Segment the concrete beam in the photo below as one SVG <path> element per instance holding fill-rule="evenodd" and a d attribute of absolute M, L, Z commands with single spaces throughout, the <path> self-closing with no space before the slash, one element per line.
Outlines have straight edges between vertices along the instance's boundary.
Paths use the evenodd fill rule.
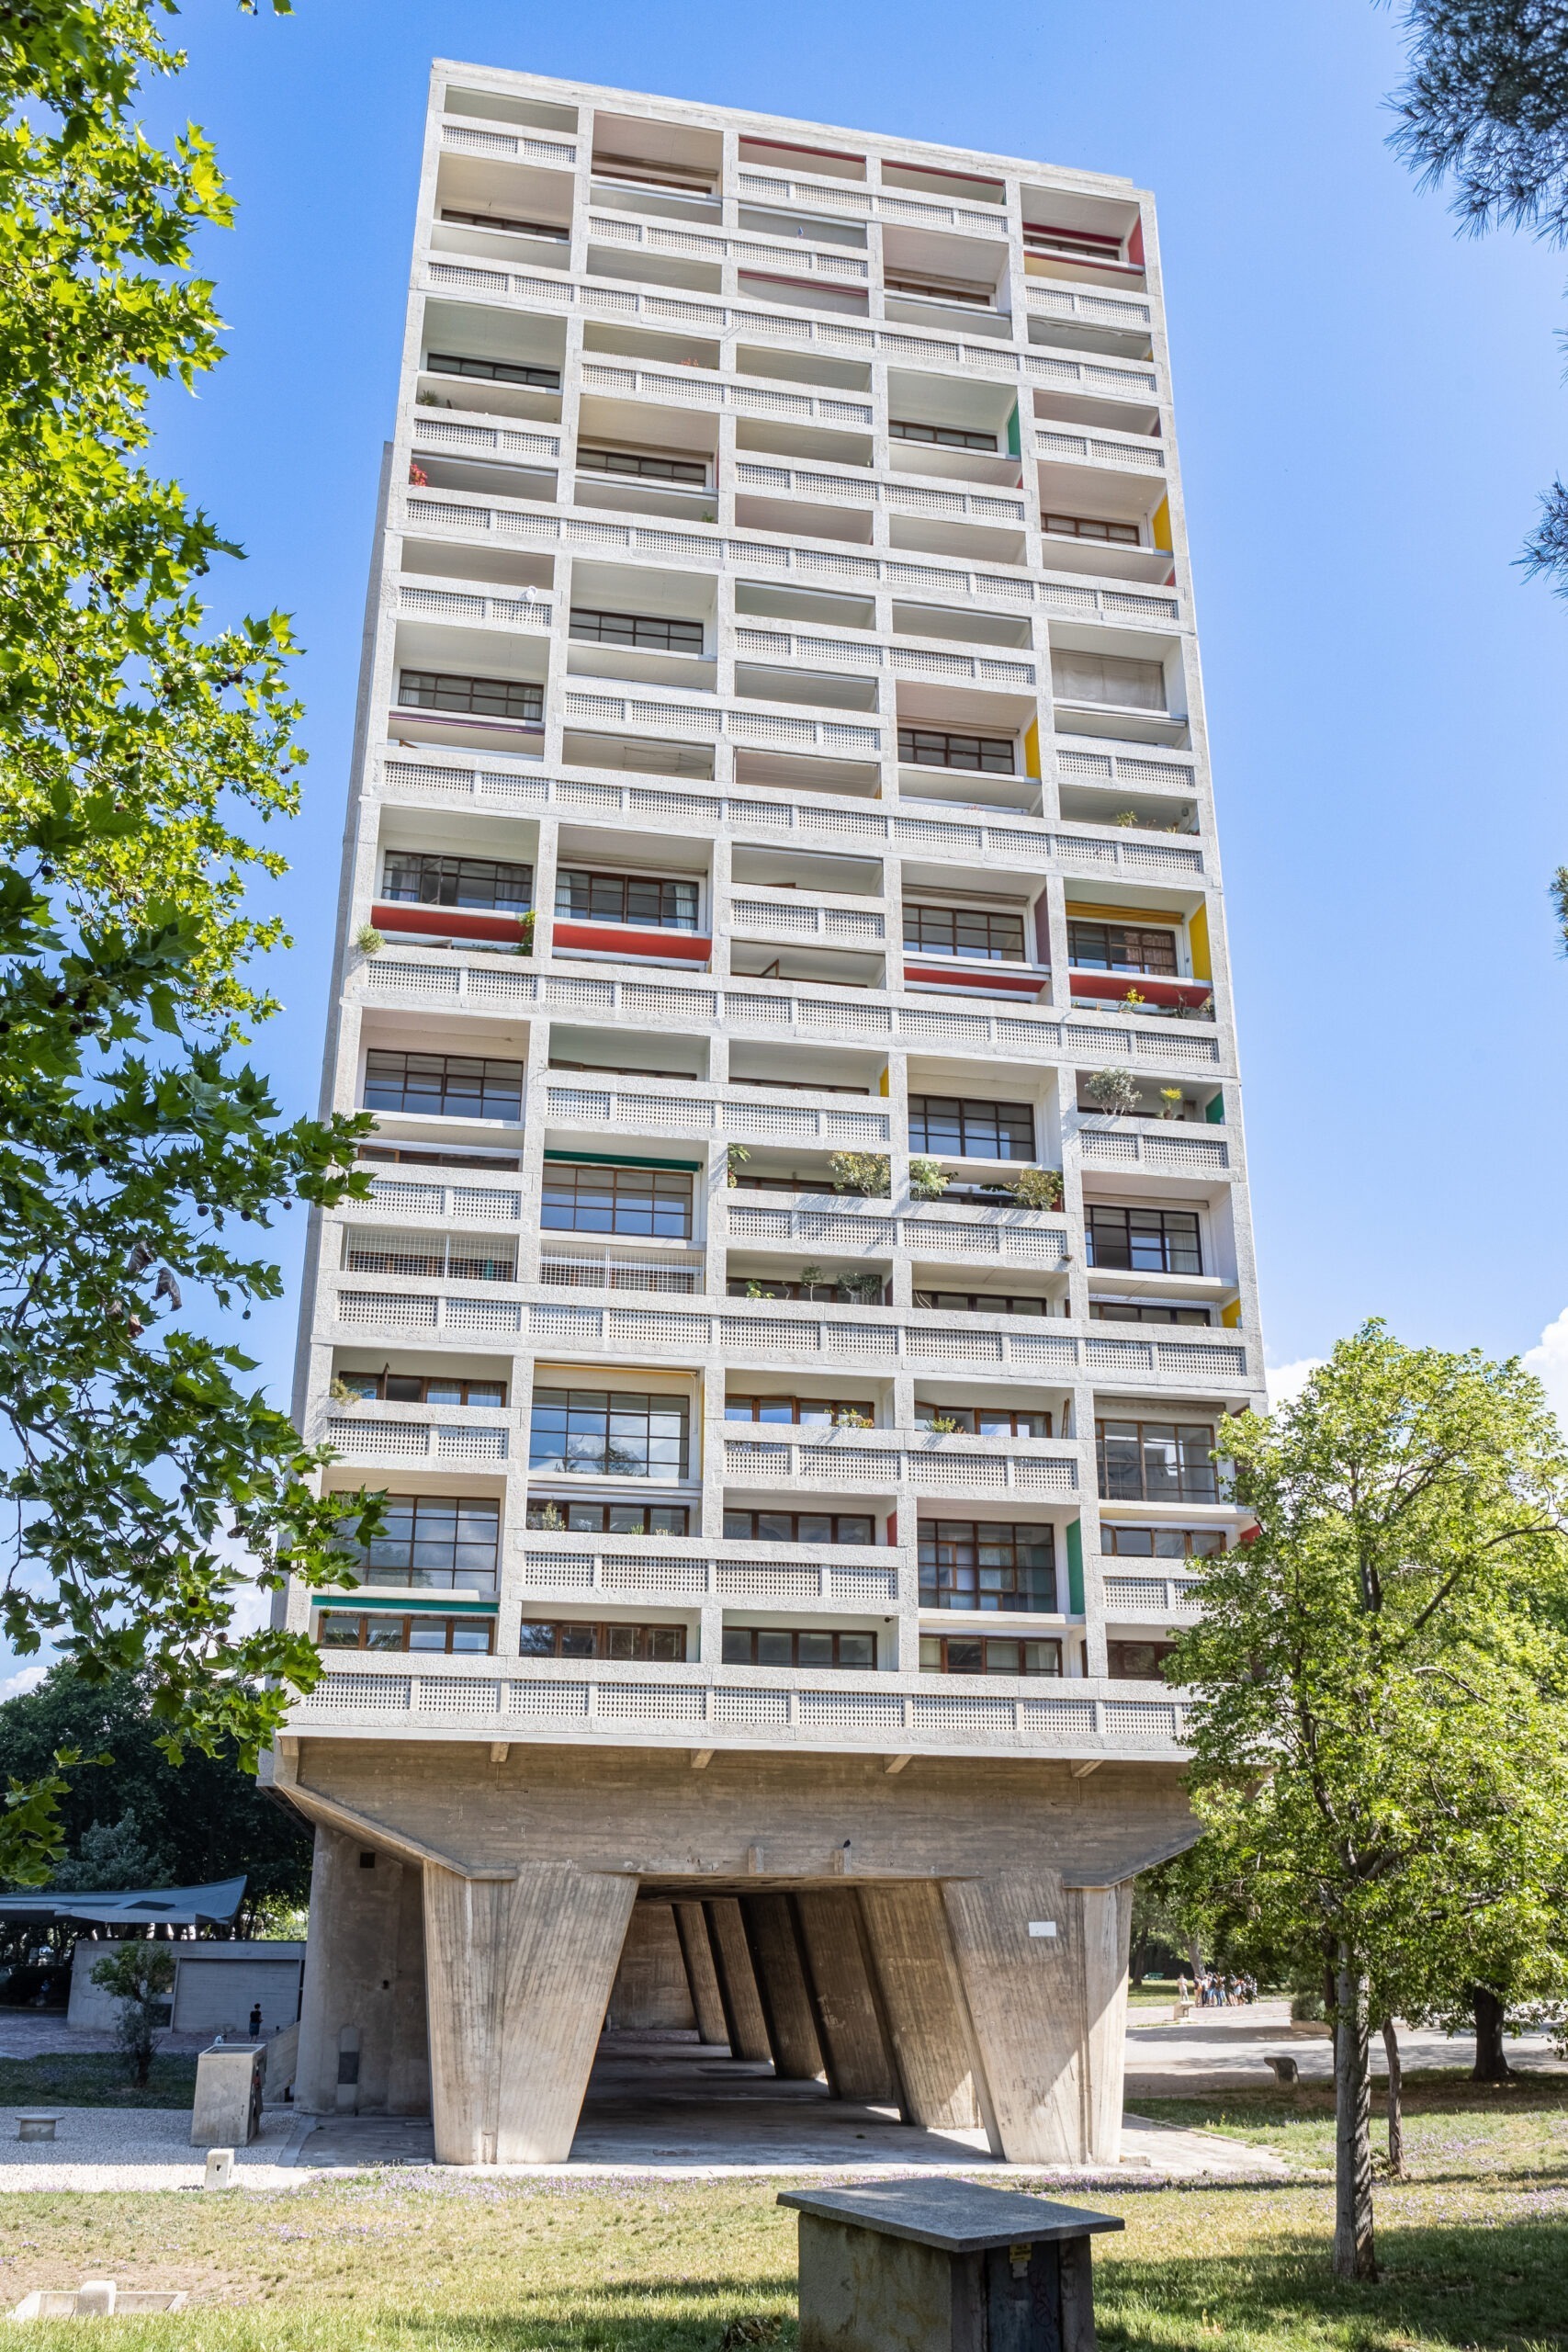
<path fill-rule="evenodd" d="M 703 1903 L 726 2023 L 726 2034 L 731 2055 L 739 2059 L 771 2062 L 773 2054 L 737 1898 L 721 1895 Z"/>
<path fill-rule="evenodd" d="M 433 2115 L 437 2162 L 463 2164 L 558 2163 L 568 2157 L 635 1899 L 634 1880 L 554 1865 L 525 1870 L 511 1882 L 470 1880 L 431 1867 L 423 1872 Z"/>
<path fill-rule="evenodd" d="M 825 2070 L 788 1895 L 777 1893 L 739 1897 L 739 1906 L 777 2075 L 781 2079 L 811 2080 Z"/>
<path fill-rule="evenodd" d="M 830 2087 L 839 2098 L 863 2102 L 897 2103 L 897 2089 L 862 1948 L 854 1893 L 806 1890 L 791 1897 L 818 2032 Z"/>
<path fill-rule="evenodd" d="M 928 2129 L 972 2128 L 983 2120 L 980 2084 L 962 1986 L 952 1951 L 940 1886 L 930 1882 L 861 1887 L 857 1892 L 873 1976 L 897 2069 L 901 2105 L 906 2120 Z"/>
<path fill-rule="evenodd" d="M 686 1975 L 688 1987 L 700 2040 L 705 2044 L 722 2046 L 728 2042 L 728 2029 L 705 1911 L 699 1903 L 677 1902 L 672 1905 Z"/>

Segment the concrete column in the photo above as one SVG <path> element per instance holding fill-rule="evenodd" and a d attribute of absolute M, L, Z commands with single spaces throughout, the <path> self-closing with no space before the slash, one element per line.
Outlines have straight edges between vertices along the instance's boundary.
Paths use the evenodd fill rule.
<path fill-rule="evenodd" d="M 823 2061 L 788 1899 L 784 1894 L 772 1894 L 739 1898 L 739 1905 L 776 2071 L 780 2079 L 810 2080 L 823 2071 Z"/>
<path fill-rule="evenodd" d="M 897 2086 L 862 1949 L 852 1889 L 840 1892 L 803 1890 L 792 1898 L 814 2009 L 817 2029 L 831 2089 L 842 2099 L 897 2104 Z"/>
<path fill-rule="evenodd" d="M 738 1902 L 734 1897 L 719 1897 L 705 1901 L 702 1906 L 705 1916 L 731 2056 L 739 2059 L 771 2061 L 773 2054 Z"/>
<path fill-rule="evenodd" d="M 672 1907 L 686 1973 L 688 1987 L 700 2039 L 704 2043 L 722 2046 L 728 2042 L 728 2027 L 704 1909 L 700 1903 L 675 1903 Z"/>
<path fill-rule="evenodd" d="M 423 1872 L 434 2150 L 439 2163 L 558 2163 L 568 2156 L 635 1898 L 636 1880 L 554 1863 L 525 1868 L 513 1878 L 473 1879 L 431 1865 Z"/>
<path fill-rule="evenodd" d="M 928 2129 L 968 2129 L 982 2121 L 980 2088 L 962 1985 L 953 1957 L 940 1888 L 935 1883 L 916 1881 L 862 1886 L 857 1892 L 874 1982 L 886 2022 L 906 2120 Z"/>
<path fill-rule="evenodd" d="M 1065 1892 L 1058 1872 L 1037 1870 L 943 1883 L 942 1894 L 1001 2154 L 1015 2164 L 1082 2163 L 1089 2157 L 1086 2103 L 1083 1917 L 1081 1902 Z"/>
<path fill-rule="evenodd" d="M 1120 2159 L 1122 2118 L 1129 1950 L 1134 1882 L 1129 1880 L 1108 1887 L 1081 1889 L 1076 1898 L 1081 1909 L 1084 1967 L 1088 2098 L 1088 2154 L 1094 2163 L 1114 2164 Z"/>
<path fill-rule="evenodd" d="M 690 2030 L 696 2023 L 671 1904 L 639 1900 L 635 1905 L 611 1996 L 607 2023 L 621 2032 Z"/>
<path fill-rule="evenodd" d="M 423 1939 L 410 1930 L 408 1913 L 418 1905 L 421 1871 L 352 1837 L 318 1826 L 315 1838 L 296 2098 L 306 2112 L 423 2112 L 424 2105 Z"/>

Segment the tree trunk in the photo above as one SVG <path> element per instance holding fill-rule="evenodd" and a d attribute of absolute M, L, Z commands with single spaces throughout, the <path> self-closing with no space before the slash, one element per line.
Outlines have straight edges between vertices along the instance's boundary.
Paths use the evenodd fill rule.
<path fill-rule="evenodd" d="M 1403 2143 L 1402 2091 L 1402 2066 L 1394 2019 L 1390 2016 L 1383 2018 L 1382 2030 L 1388 2064 L 1387 2110 L 1388 2167 L 1390 2178 L 1399 2179 L 1404 2177 Z"/>
<path fill-rule="evenodd" d="M 1337 1953 L 1334 2025 L 1337 2109 L 1336 2150 L 1336 2224 L 1333 2264 L 1335 2278 L 1347 2282 L 1376 2280 L 1370 2132 L 1369 1984 L 1348 1943 L 1341 1939 Z"/>
<path fill-rule="evenodd" d="M 1195 1934 L 1190 1937 L 1189 1946 L 1189 1959 L 1195 1983 L 1201 1982 L 1203 1969 L 1201 1944 L 1200 1938 Z"/>
<path fill-rule="evenodd" d="M 1475 2060 L 1471 2079 L 1478 2083 L 1501 2083 L 1513 2078 L 1504 2048 L 1505 2004 L 1491 1988 L 1476 1984 L 1472 1990 L 1475 2022 Z"/>

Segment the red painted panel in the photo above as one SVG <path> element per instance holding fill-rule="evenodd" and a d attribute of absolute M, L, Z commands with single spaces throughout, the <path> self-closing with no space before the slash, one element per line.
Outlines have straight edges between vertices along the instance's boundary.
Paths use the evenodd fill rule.
<path fill-rule="evenodd" d="M 516 916 L 487 914 L 456 908 L 400 902 L 375 904 L 371 918 L 376 928 L 385 933 L 432 934 L 444 937 L 495 940 L 515 946 L 521 935 L 521 925 Z"/>
<path fill-rule="evenodd" d="M 1072 972 L 1070 978 L 1073 1000 L 1095 1000 L 1122 1005 L 1130 988 L 1148 1001 L 1168 1005 L 1183 1002 L 1201 1006 L 1212 996 L 1211 985 L 1205 981 L 1175 982 L 1137 975 Z"/>
<path fill-rule="evenodd" d="M 557 921 L 553 928 L 553 941 L 558 946 L 593 950 L 630 957 L 674 958 L 705 965 L 711 954 L 711 940 L 705 937 L 654 928 L 645 929 Z"/>
<path fill-rule="evenodd" d="M 934 968 L 908 965 L 905 968 L 906 982 L 931 983 L 966 989 L 985 989 L 1012 996 L 1037 997 L 1043 984 L 1045 976 L 953 965 Z"/>

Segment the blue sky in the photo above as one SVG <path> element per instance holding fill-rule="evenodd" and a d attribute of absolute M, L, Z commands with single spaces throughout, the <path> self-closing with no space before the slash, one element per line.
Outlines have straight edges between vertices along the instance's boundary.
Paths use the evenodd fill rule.
<path fill-rule="evenodd" d="M 195 0 L 180 21 L 191 70 L 148 108 L 161 131 L 188 112 L 212 134 L 242 204 L 237 232 L 209 240 L 231 355 L 198 399 L 161 399 L 158 457 L 249 550 L 218 584 L 222 602 L 296 613 L 312 764 L 281 901 L 298 944 L 276 973 L 288 1010 L 255 1043 L 289 1111 L 314 1108 L 375 479 L 392 410 L 428 62 L 434 53 L 1016 153 L 1131 175 L 1157 195 L 1233 944 L 1266 1332 L 1275 1363 L 1314 1357 L 1371 1312 L 1411 1341 L 1525 1351 L 1568 1305 L 1565 1232 L 1545 1215 L 1564 1156 L 1562 1042 L 1568 967 L 1556 958 L 1545 883 L 1568 849 L 1561 782 L 1566 606 L 1511 567 L 1540 490 L 1564 458 L 1562 258 L 1517 237 L 1457 240 L 1441 199 L 1421 195 L 1384 143 L 1402 56 L 1396 16 L 1364 0 L 1121 0 L 1096 7 L 992 0 L 963 11 L 920 0 L 794 0 L 787 9 L 587 0 L 549 13 L 476 0 L 301 0 L 293 19 L 242 18 L 220 0 Z M 287 1398 L 295 1302 L 250 1326 L 276 1396 Z M 1568 1319 L 1551 1351 L 1568 1402 Z"/>

